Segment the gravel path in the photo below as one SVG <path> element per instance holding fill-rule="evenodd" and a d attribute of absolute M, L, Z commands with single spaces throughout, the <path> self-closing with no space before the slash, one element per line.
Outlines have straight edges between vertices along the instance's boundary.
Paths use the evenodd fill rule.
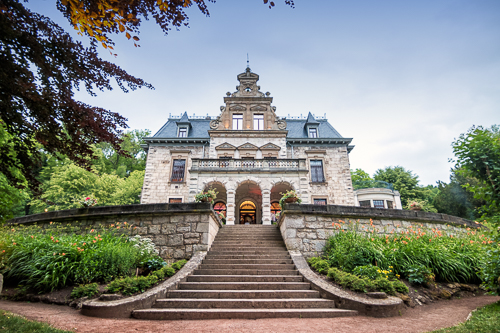
<path fill-rule="evenodd" d="M 46 322 L 57 328 L 79 332 L 181 332 L 185 331 L 194 332 L 214 332 L 218 333 L 231 332 L 284 332 L 288 333 L 297 332 L 336 332 L 340 333 L 375 332 L 394 333 L 409 332 L 424 332 L 456 325 L 460 322 L 465 321 L 469 313 L 476 308 L 500 300 L 498 296 L 479 296 L 475 297 L 440 301 L 429 305 L 419 306 L 413 309 L 408 309 L 402 316 L 390 318 L 375 318 L 362 316 L 330 319 L 269 319 L 247 320 L 210 320 L 188 321 L 149 321 L 129 319 L 105 319 L 88 317 L 80 315 L 78 311 L 66 306 L 60 306 L 41 303 L 28 303 L 0 300 L 0 309 L 7 310 L 33 320 Z"/>

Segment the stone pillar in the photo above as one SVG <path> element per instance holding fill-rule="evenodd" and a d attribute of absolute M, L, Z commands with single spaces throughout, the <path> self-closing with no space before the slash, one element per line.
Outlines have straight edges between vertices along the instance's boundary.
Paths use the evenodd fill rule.
<path fill-rule="evenodd" d="M 227 194 L 226 215 L 226 225 L 234 225 L 235 223 L 235 190 L 227 190 Z"/>
<path fill-rule="evenodd" d="M 271 207 L 270 200 L 270 193 L 271 191 L 266 189 L 262 191 L 262 223 L 265 225 L 271 225 L 272 223 L 271 218 L 270 205 Z"/>

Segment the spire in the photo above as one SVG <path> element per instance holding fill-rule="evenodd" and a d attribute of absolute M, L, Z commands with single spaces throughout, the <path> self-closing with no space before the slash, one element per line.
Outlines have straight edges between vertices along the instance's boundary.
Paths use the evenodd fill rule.
<path fill-rule="evenodd" d="M 249 56 L 247 52 L 247 68 L 246 66 L 247 71 L 250 71 L 249 62 Z"/>
<path fill-rule="evenodd" d="M 306 123 L 309 124 L 319 124 L 319 123 L 314 117 L 310 111 L 308 114 Z"/>

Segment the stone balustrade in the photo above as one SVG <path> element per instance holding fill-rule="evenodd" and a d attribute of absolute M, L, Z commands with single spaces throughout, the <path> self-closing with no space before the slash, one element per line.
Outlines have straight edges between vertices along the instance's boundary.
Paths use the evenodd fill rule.
<path fill-rule="evenodd" d="M 199 159 L 193 158 L 190 171 L 230 172 L 231 171 L 246 171 L 250 170 L 255 171 L 270 171 L 274 172 L 279 171 L 307 171 L 306 159 Z"/>

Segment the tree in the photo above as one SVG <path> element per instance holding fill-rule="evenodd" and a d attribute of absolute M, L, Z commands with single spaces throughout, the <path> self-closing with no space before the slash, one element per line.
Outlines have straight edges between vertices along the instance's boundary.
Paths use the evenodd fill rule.
<path fill-rule="evenodd" d="M 477 209 L 485 203 L 482 200 L 474 199 L 473 194 L 465 189 L 464 185 L 468 183 L 471 184 L 476 184 L 478 181 L 472 178 L 467 178 L 463 176 L 456 170 L 452 170 L 449 184 L 438 180 L 438 187 L 439 191 L 438 195 L 434 198 L 433 203 L 439 213 L 443 213 L 468 219 L 474 219 L 480 217 L 477 212 Z"/>
<path fill-rule="evenodd" d="M 90 169 L 93 153 L 92 144 L 107 142 L 119 151 L 121 128 L 127 127 L 125 118 L 115 113 L 74 100 L 74 90 L 82 84 L 90 94 L 94 95 L 96 90 L 112 89 L 110 81 L 114 79 L 123 91 L 134 90 L 140 87 L 153 88 L 150 84 L 128 74 L 119 67 L 99 58 L 95 46 L 85 47 L 79 42 L 75 41 L 60 27 L 48 18 L 28 10 L 17 0 L 0 0 L 0 97 L 0 125 L 9 135 L 0 146 L 0 171 L 11 185 L 21 188 L 27 184 L 35 191 L 38 186 L 35 171 L 40 168 L 42 152 L 39 145 L 43 146 L 43 151 L 55 155 L 64 155 L 81 167 Z"/>
<path fill-rule="evenodd" d="M 371 183 L 373 180 L 368 173 L 361 169 L 357 168 L 354 172 L 351 168 L 351 178 L 353 186 L 355 190 L 361 188 L 361 184 L 364 184 Z"/>
<path fill-rule="evenodd" d="M 375 173 L 373 178 L 379 181 L 383 181 L 392 184 L 395 190 L 400 192 L 402 205 L 409 209 L 409 203 L 412 201 L 417 201 L 423 205 L 423 210 L 425 211 L 436 212 L 436 210 L 432 205 L 433 198 L 437 195 L 437 189 L 431 185 L 424 187 L 420 186 L 419 183 L 418 176 L 414 175 L 412 171 L 407 170 L 400 166 L 393 167 L 387 167 L 384 169 L 378 169 Z"/>
<path fill-rule="evenodd" d="M 188 17 L 185 10 L 190 7 L 196 4 L 197 8 L 208 17 L 209 13 L 205 0 L 132 0 L 128 1 L 118 0 L 57 0 L 57 7 L 80 33 L 85 34 L 101 43 L 103 47 L 113 49 L 114 42 L 109 38 L 109 34 L 124 33 L 126 38 L 134 40 L 134 45 L 138 46 L 136 42 L 139 41 L 138 33 L 143 19 L 147 20 L 150 14 L 166 35 L 172 27 L 178 28 L 182 26 L 188 26 Z M 275 6 L 274 1 L 264 0 L 262 1 L 271 8 Z M 285 0 L 285 3 L 293 8 L 294 4 L 293 0 Z M 215 0 L 207 0 L 207 2 L 215 2 Z"/>
<path fill-rule="evenodd" d="M 498 125 L 493 125 L 490 129 L 486 129 L 481 126 L 470 128 L 467 133 L 461 134 L 452 144 L 453 150 L 456 157 L 456 167 L 460 175 L 478 180 L 475 184 L 467 183 L 463 186 L 474 194 L 474 198 L 482 200 L 486 203 L 481 208 L 484 218 L 488 218 L 500 226 L 500 129 Z"/>

